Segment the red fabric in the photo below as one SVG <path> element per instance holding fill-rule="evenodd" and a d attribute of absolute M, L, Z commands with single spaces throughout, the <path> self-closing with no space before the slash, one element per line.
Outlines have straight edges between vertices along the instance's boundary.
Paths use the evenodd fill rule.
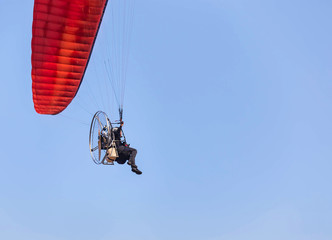
<path fill-rule="evenodd" d="M 68 106 L 75 96 L 77 92 L 85 72 L 99 27 L 107 1 L 108 0 L 35 0 L 32 31 L 32 86 L 34 106 L 36 111 L 41 114 L 58 114 Z"/>

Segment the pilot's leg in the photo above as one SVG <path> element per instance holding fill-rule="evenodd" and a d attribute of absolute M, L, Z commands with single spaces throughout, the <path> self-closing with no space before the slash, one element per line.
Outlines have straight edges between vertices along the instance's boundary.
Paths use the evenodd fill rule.
<path fill-rule="evenodd" d="M 128 164 L 131 165 L 132 171 L 139 175 L 143 173 L 137 168 L 137 167 L 135 163 L 135 159 L 137 152 L 137 150 L 133 148 L 128 147 L 128 149 L 127 147 L 129 154 L 130 152 L 130 156 L 129 159 Z"/>
<path fill-rule="evenodd" d="M 135 159 L 137 154 L 137 150 L 134 148 L 132 148 L 128 147 L 128 151 L 130 156 L 129 157 L 128 164 L 131 165 L 135 165 Z"/>

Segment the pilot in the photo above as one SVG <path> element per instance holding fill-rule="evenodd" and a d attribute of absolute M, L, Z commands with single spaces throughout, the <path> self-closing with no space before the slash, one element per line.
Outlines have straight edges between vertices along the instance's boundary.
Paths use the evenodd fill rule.
<path fill-rule="evenodd" d="M 137 152 L 138 151 L 134 148 L 129 147 L 129 143 L 128 145 L 125 140 L 122 140 L 122 136 L 123 136 L 122 132 L 122 128 L 124 124 L 123 120 L 122 122 L 121 120 L 120 125 L 118 128 L 113 128 L 113 132 L 115 137 L 115 141 L 117 148 L 119 156 L 119 160 L 116 161 L 119 163 L 125 163 L 126 160 L 128 160 L 127 164 L 131 166 L 131 170 L 135 173 L 139 175 L 143 173 L 137 168 L 137 167 L 135 163 L 135 159 Z M 125 160 L 122 162 L 120 161 Z"/>

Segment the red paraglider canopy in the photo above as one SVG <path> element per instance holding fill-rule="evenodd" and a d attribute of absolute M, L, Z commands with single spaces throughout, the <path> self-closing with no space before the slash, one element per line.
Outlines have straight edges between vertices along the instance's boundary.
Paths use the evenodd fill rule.
<path fill-rule="evenodd" d="M 107 0 L 35 0 L 32 31 L 32 86 L 34 106 L 37 113 L 44 114 L 57 114 L 61 112 L 68 106 L 75 96 L 78 90 L 86 69 L 107 3 Z"/>

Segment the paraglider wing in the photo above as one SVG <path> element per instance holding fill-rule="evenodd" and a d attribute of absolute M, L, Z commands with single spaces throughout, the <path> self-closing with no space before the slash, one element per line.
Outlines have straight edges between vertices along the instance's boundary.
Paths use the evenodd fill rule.
<path fill-rule="evenodd" d="M 36 111 L 41 114 L 58 114 L 68 106 L 75 96 L 78 90 L 84 75 L 94 44 L 104 12 L 107 4 L 107 0 L 35 0 L 34 7 L 32 34 L 32 54 L 31 58 L 32 64 L 32 86 L 34 106 Z"/>

